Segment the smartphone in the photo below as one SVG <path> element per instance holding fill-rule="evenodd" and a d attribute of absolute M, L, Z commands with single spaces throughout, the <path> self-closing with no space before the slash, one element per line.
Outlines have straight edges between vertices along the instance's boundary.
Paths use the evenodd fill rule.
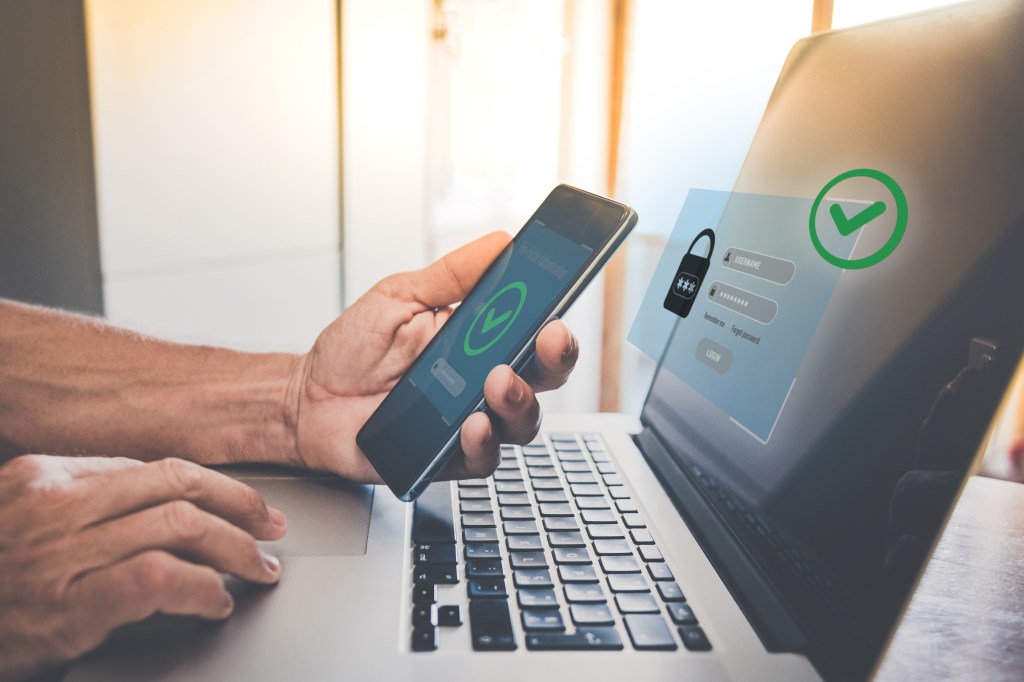
<path fill-rule="evenodd" d="M 401 500 L 414 501 L 460 448 L 460 426 L 471 413 L 485 408 L 483 388 L 485 379 L 494 366 L 508 364 L 519 373 L 533 356 L 535 337 L 546 323 L 564 314 L 638 222 L 636 212 L 627 206 L 564 184 L 554 189 L 483 275 L 357 434 L 356 442 L 393 493 Z"/>

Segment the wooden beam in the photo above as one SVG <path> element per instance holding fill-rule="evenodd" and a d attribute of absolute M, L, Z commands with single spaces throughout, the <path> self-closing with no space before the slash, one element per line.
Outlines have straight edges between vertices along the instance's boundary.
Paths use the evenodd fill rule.
<path fill-rule="evenodd" d="M 834 0 L 813 0 L 811 30 L 812 34 L 831 30 L 832 26 Z"/>
<path fill-rule="evenodd" d="M 624 244 L 606 267 L 604 272 L 603 313 L 599 410 L 604 411 L 616 411 L 620 409 L 621 399 L 621 373 L 624 330 L 623 310 L 626 279 L 626 245 Z M 609 92 L 608 147 L 606 173 L 606 192 L 610 197 L 616 193 L 627 55 L 629 24 L 633 0 L 611 0 Z"/>

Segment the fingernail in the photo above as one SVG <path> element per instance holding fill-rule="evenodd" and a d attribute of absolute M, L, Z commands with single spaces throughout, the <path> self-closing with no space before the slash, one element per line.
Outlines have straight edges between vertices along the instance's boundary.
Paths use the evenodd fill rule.
<path fill-rule="evenodd" d="M 510 402 L 514 403 L 518 403 L 523 396 L 523 388 L 515 375 L 513 375 L 510 381 L 509 388 L 507 392 L 507 396 Z"/>
<path fill-rule="evenodd" d="M 225 591 L 223 598 L 223 610 L 225 617 L 230 614 L 233 610 L 234 605 L 234 601 L 232 596 L 229 592 Z"/>
<path fill-rule="evenodd" d="M 578 342 L 575 336 L 569 331 L 569 341 L 562 355 L 562 361 L 565 363 L 571 360 L 578 349 Z"/>
<path fill-rule="evenodd" d="M 281 566 L 278 558 L 261 550 L 262 557 L 265 568 L 271 573 L 277 575 L 280 571 Z"/>
<path fill-rule="evenodd" d="M 285 526 L 287 523 L 284 513 L 277 509 L 272 507 L 268 507 L 269 518 L 274 525 L 279 526 Z"/>

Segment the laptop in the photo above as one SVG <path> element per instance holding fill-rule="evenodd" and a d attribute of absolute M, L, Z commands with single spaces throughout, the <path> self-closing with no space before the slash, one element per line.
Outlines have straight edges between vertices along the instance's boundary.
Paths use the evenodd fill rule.
<path fill-rule="evenodd" d="M 411 680 L 841 680 L 868 678 L 882 655 L 956 497 L 1021 352 L 1024 234 L 1024 6 L 1011 0 L 960 5 L 804 39 L 790 53 L 737 182 L 736 192 L 811 199 L 831 180 L 855 169 L 877 169 L 897 180 L 909 212 L 899 244 L 877 263 L 841 273 L 768 438 L 755 438 L 724 409 L 667 368 L 666 358 L 694 355 L 685 334 L 675 333 L 667 344 L 639 418 L 622 415 L 549 416 L 532 445 L 503 447 L 501 466 L 489 480 L 433 484 L 416 504 L 402 504 L 386 490 L 282 470 L 232 469 L 290 517 L 289 535 L 269 548 L 283 558 L 283 580 L 271 590 L 234 583 L 237 612 L 223 624 L 162 617 L 121 630 L 107 645 L 71 666 L 68 680 L 406 679 Z M 846 260 L 861 261 L 886 248 L 888 238 L 866 231 Z M 879 183 L 844 184 L 842 199 L 874 205 Z"/>

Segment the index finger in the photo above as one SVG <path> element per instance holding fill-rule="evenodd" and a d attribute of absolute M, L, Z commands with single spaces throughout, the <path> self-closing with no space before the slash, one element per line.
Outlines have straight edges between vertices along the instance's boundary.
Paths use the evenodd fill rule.
<path fill-rule="evenodd" d="M 408 292 L 414 300 L 429 308 L 440 308 L 462 301 L 493 261 L 498 258 L 512 239 L 506 232 L 492 232 L 465 245 L 445 255 L 430 265 L 420 270 L 399 275 L 408 288 Z"/>
<path fill-rule="evenodd" d="M 82 507 L 78 518 L 84 527 L 174 500 L 187 500 L 249 532 L 258 539 L 277 539 L 284 535 L 286 524 L 284 516 L 280 511 L 268 507 L 254 489 L 225 475 L 190 462 L 174 458 L 170 458 L 104 475 L 93 476 L 76 481 L 83 493 Z"/>

